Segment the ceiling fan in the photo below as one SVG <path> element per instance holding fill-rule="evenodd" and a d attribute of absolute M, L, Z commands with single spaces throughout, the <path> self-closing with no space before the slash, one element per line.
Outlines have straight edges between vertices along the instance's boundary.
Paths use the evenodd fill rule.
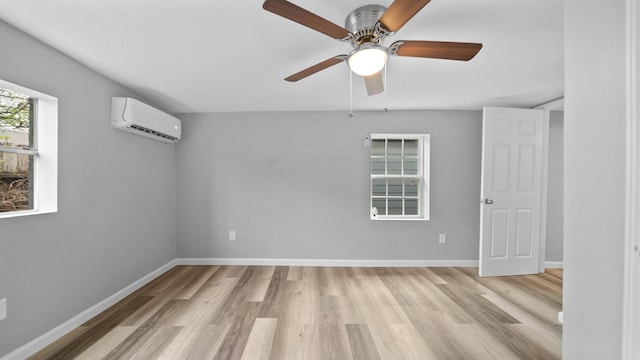
<path fill-rule="evenodd" d="M 396 41 L 386 48 L 382 43 L 384 39 L 394 34 L 431 0 L 396 0 L 387 8 L 381 5 L 365 5 L 354 10 L 346 18 L 344 28 L 294 4 L 285 0 L 266 0 L 263 4 L 263 9 L 318 31 L 337 40 L 350 42 L 354 49 L 349 54 L 337 55 L 285 78 L 286 81 L 295 82 L 346 60 L 352 72 L 364 77 L 368 95 L 376 95 L 384 90 L 382 72 L 389 55 L 467 61 L 473 58 L 482 48 L 482 44 L 476 43 L 405 40 Z"/>

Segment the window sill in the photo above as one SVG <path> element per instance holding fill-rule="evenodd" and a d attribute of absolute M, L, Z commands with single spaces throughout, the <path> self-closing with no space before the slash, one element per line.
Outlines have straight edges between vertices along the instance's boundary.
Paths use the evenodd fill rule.
<path fill-rule="evenodd" d="M 404 217 L 384 216 L 373 216 L 369 218 L 371 219 L 369 220 L 376 221 L 391 221 L 395 220 L 404 221 L 428 221 L 429 219 L 430 218 L 420 217 Z"/>
<path fill-rule="evenodd" d="M 53 209 L 51 210 L 26 210 L 18 211 L 4 212 L 0 213 L 0 219 L 19 217 L 33 215 L 45 214 L 49 213 L 53 213 L 57 212 L 57 209 Z"/>

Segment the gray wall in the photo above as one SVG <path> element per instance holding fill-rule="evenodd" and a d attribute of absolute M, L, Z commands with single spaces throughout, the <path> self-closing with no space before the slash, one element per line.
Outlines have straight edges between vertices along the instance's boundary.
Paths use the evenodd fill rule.
<path fill-rule="evenodd" d="M 387 112 L 360 112 L 352 119 L 344 112 L 181 114 L 184 121 L 184 137 L 177 147 L 178 195 L 178 257 L 203 258 L 375 259 L 478 260 L 481 129 L 482 115 L 480 111 L 393 111 Z M 431 221 L 369 221 L 369 149 L 363 147 L 363 138 L 373 132 L 409 133 L 422 132 L 431 134 Z M 548 256 L 555 261 L 562 261 L 562 236 L 557 236 L 557 225 L 562 219 L 549 217 L 556 244 L 549 244 Z M 554 116 L 554 146 L 562 131 L 561 117 Z M 439 232 L 448 234 L 448 244 L 439 245 L 437 240 Z M 237 230 L 237 242 L 228 241 L 228 230 Z M 561 192 L 554 181 L 554 196 Z M 559 178 L 561 169 L 550 175 Z"/>
<path fill-rule="evenodd" d="M 111 129 L 109 122 L 110 96 L 136 96 L 129 91 L 0 21 L 1 54 L 0 59 L 0 78 L 57 97 L 59 102 L 59 212 L 52 214 L 0 219 L 0 298 L 8 298 L 8 318 L 0 323 L 0 357 L 39 336 L 175 258 L 176 253 L 175 196 L 175 147 Z"/>
<path fill-rule="evenodd" d="M 565 233 L 564 251 L 565 257 L 563 359 L 621 359 L 622 326 L 625 198 L 625 59 L 625 1 L 593 0 L 586 3 L 580 0 L 564 0 L 565 26 L 565 159 Z"/>
<path fill-rule="evenodd" d="M 184 115 L 184 139 L 177 147 L 178 195 L 178 257 L 259 258 L 328 259 L 477 259 L 478 253 L 481 111 L 392 111 L 386 112 L 360 112 L 350 119 L 345 112 L 304 112 L 238 113 Z M 431 133 L 431 221 L 369 221 L 369 149 L 363 146 L 364 137 L 374 132 L 409 133 Z M 448 233 L 447 245 L 437 245 L 438 233 Z M 228 230 L 237 230 L 237 242 L 228 241 Z"/>

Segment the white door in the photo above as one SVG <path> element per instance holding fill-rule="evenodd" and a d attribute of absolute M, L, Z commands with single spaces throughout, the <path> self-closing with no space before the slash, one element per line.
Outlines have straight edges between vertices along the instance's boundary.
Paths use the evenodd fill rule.
<path fill-rule="evenodd" d="M 543 176 L 547 174 L 543 169 L 543 158 L 546 154 L 544 136 L 548 123 L 544 120 L 547 116 L 543 110 L 485 107 L 483 114 L 483 141 L 481 191 L 480 250 L 480 276 L 489 276 L 531 274 L 539 273 L 539 255 L 540 251 Z"/>

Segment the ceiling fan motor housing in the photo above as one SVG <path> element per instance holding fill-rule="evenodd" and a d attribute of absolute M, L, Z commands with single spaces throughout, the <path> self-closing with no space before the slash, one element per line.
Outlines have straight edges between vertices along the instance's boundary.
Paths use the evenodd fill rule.
<path fill-rule="evenodd" d="M 376 27 L 377 22 L 387 9 L 387 8 L 381 5 L 365 5 L 354 10 L 348 15 L 345 21 L 345 28 L 354 35 L 350 40 L 355 48 L 358 48 L 361 44 L 366 43 L 380 44 L 384 36 Z"/>

